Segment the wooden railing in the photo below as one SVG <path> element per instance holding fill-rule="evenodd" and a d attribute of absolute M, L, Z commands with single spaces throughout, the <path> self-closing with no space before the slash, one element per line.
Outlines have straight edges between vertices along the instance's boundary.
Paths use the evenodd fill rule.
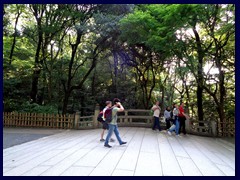
<path fill-rule="evenodd" d="M 150 114 L 149 116 L 150 111 L 148 110 L 131 109 L 123 111 L 122 113 L 118 113 L 118 125 L 121 126 L 125 126 L 146 127 L 151 127 L 152 125 L 152 118 L 153 118 Z M 78 129 L 83 129 L 98 128 L 102 127 L 102 124 L 97 121 L 97 117 L 100 111 L 97 107 L 93 116 L 80 117 L 79 113 L 77 111 L 75 118 L 75 128 Z"/>
<path fill-rule="evenodd" d="M 95 116 L 94 115 L 90 116 L 88 116 L 80 117 L 80 113 L 78 111 L 75 115 L 74 128 L 77 129 L 89 129 L 96 128 Z"/>
<path fill-rule="evenodd" d="M 62 116 L 63 115 L 46 114 L 26 113 L 8 112 L 4 112 L 3 115 L 3 125 L 6 127 L 37 127 L 54 128 L 65 129 L 69 129 L 73 128 L 74 124 L 74 115 Z"/>
<path fill-rule="evenodd" d="M 60 115 L 48 114 L 24 113 L 10 112 L 12 113 L 3 113 L 4 118 L 3 119 L 3 125 L 6 127 L 43 127 L 48 128 L 71 129 L 88 129 L 99 128 L 103 125 L 97 121 L 97 117 L 100 111 L 97 105 L 93 115 L 91 116 L 80 117 L 80 113 L 78 112 L 73 115 L 64 116 Z M 229 123 L 231 122 L 226 123 L 218 124 L 214 121 L 198 121 L 189 119 L 191 120 L 186 120 L 186 129 L 188 133 L 193 134 L 207 136 L 218 136 L 222 137 L 231 136 L 235 136 L 235 123 Z M 132 109 L 128 109 L 118 115 L 118 125 L 124 127 L 142 127 L 151 128 L 153 124 L 153 117 L 150 112 L 150 110 Z M 165 125 L 165 121 L 162 116 L 160 119 L 161 123 L 160 123 L 162 128 L 165 129 L 166 123 Z M 199 126 L 199 122 L 203 124 L 203 126 Z"/>
<path fill-rule="evenodd" d="M 123 113 L 119 113 L 118 118 L 118 125 L 121 126 L 128 126 L 145 127 L 151 127 L 153 122 L 153 117 L 154 116 L 150 115 L 150 110 L 138 109 L 127 109 L 129 110 L 125 110 Z"/>
<path fill-rule="evenodd" d="M 207 136 L 213 136 L 215 133 L 214 129 L 213 131 L 213 126 L 215 126 L 211 123 L 213 122 L 207 121 L 203 121 L 191 120 L 186 121 L 189 123 L 189 127 L 188 131 L 192 134 Z M 199 124 L 201 123 L 202 125 L 200 126 Z"/>

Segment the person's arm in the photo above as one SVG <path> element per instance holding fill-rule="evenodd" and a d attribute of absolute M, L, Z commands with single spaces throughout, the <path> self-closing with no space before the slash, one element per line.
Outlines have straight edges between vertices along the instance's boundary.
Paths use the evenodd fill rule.
<path fill-rule="evenodd" d="M 190 117 L 186 114 L 183 112 L 181 113 L 186 117 L 184 118 L 189 119 Z"/>
<path fill-rule="evenodd" d="M 181 108 L 181 114 L 185 116 L 186 119 L 189 119 L 189 116 L 185 113 L 184 112 L 183 108 Z"/>
<path fill-rule="evenodd" d="M 185 116 L 187 115 L 183 112 L 181 113 Z"/>
<path fill-rule="evenodd" d="M 152 108 L 153 112 L 154 111 L 157 109 L 159 109 L 159 106 L 158 108 L 155 104 Z"/>
<path fill-rule="evenodd" d="M 118 103 L 117 104 L 121 107 L 119 108 L 118 108 L 117 112 L 123 112 L 124 111 L 124 107 L 122 106 L 120 102 Z"/>
<path fill-rule="evenodd" d="M 155 111 L 155 106 L 154 106 L 150 109 L 153 111 Z"/>

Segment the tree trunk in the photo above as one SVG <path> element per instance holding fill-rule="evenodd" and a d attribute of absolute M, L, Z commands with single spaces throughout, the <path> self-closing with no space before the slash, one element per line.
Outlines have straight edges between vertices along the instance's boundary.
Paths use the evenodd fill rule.
<path fill-rule="evenodd" d="M 220 71 L 220 76 L 219 74 L 220 78 L 220 105 L 219 109 L 220 107 L 220 112 L 219 116 L 220 118 L 220 122 L 224 123 L 223 124 L 223 130 L 226 130 L 227 126 L 226 127 L 226 122 L 227 124 L 224 110 L 224 101 L 225 93 L 224 80 L 224 76 L 223 71 Z"/>
<path fill-rule="evenodd" d="M 10 66 L 11 64 L 13 59 L 13 55 L 16 42 L 17 32 L 17 26 L 19 18 L 21 13 L 20 10 L 18 10 L 17 15 L 15 22 L 14 29 L 14 36 L 12 45 L 10 53 L 9 62 Z"/>
<path fill-rule="evenodd" d="M 96 84 L 95 86 L 96 80 L 96 68 L 95 68 L 92 79 L 91 88 L 91 93 L 92 97 L 95 97 L 96 95 L 96 91 L 95 93 L 96 86 L 95 88 Z"/>
<path fill-rule="evenodd" d="M 33 72 L 32 84 L 31 95 L 32 102 L 34 103 L 36 102 L 36 98 L 38 91 L 38 82 L 41 71 L 41 67 L 39 67 L 39 58 L 40 50 L 42 42 L 42 36 L 40 36 L 39 39 L 38 45 L 35 57 L 35 66 Z"/>
<path fill-rule="evenodd" d="M 39 76 L 41 72 L 42 64 L 41 65 L 39 64 L 40 60 L 40 53 L 43 40 L 43 33 L 41 23 L 42 16 L 44 11 L 44 9 L 42 9 L 42 13 L 39 18 L 39 16 L 37 8 L 34 4 L 33 7 L 34 11 L 34 15 L 36 19 L 38 28 L 38 42 L 35 57 L 35 64 L 33 72 L 32 85 L 31 94 L 30 92 L 31 100 L 34 103 L 36 103 L 36 99 L 38 91 L 38 84 Z"/>
<path fill-rule="evenodd" d="M 218 123 L 218 132 L 221 131 L 219 132 L 223 132 L 224 129 L 222 128 L 224 128 L 223 123 L 224 122 L 226 121 L 224 110 L 224 103 L 219 101 L 215 90 L 215 92 L 213 92 L 208 88 L 205 86 L 203 86 L 204 88 L 209 94 L 210 95 L 212 96 L 216 105 L 216 109 L 219 116 L 219 121 L 217 121 Z"/>
<path fill-rule="evenodd" d="M 71 46 L 72 51 L 71 56 L 71 58 L 69 64 L 68 73 L 67 86 L 64 86 L 64 93 L 65 91 L 63 106 L 62 113 L 63 115 L 66 114 L 67 110 L 68 101 L 71 93 L 72 91 L 71 83 L 73 78 L 72 73 L 73 66 L 75 57 L 77 50 L 79 43 L 80 45 L 82 33 L 81 30 L 78 29 L 77 32 L 77 36 L 76 41 L 73 45 L 70 41 L 69 43 Z M 70 36 L 69 37 L 70 39 Z"/>
<path fill-rule="evenodd" d="M 52 101 L 52 96 L 53 98 L 52 93 L 53 95 L 52 90 L 52 76 L 50 72 L 49 77 L 48 81 L 49 79 L 48 87 L 48 102 L 51 103 Z"/>
<path fill-rule="evenodd" d="M 198 119 L 199 121 L 203 121 L 203 116 L 204 118 L 203 111 L 202 99 L 203 97 L 203 79 L 203 58 L 204 54 L 201 44 L 200 38 L 198 33 L 195 27 L 193 27 L 193 31 L 196 39 L 197 48 L 198 58 L 198 69 L 197 90 L 197 97 L 198 115 Z M 203 123 L 199 123 L 200 127 L 201 126 L 205 125 Z"/>
<path fill-rule="evenodd" d="M 72 92 L 68 91 L 66 92 L 65 93 L 64 98 L 62 111 L 62 115 L 65 115 L 67 113 L 67 109 L 69 98 L 71 93 Z"/>
<path fill-rule="evenodd" d="M 199 121 L 203 121 L 203 111 L 202 100 L 202 96 L 203 90 L 200 84 L 199 86 L 198 84 L 197 89 L 197 99 L 198 113 L 198 119 Z M 201 126 L 205 125 L 203 123 L 199 123 L 200 127 Z"/>
<path fill-rule="evenodd" d="M 164 103 L 166 102 L 164 102 L 165 90 L 163 83 L 161 87 L 162 87 L 161 90 L 162 88 L 162 92 L 161 103 L 160 101 L 161 105 L 160 103 L 161 110 L 163 110 L 165 105 Z"/>
<path fill-rule="evenodd" d="M 185 84 L 186 93 L 187 97 L 186 106 L 187 110 L 186 108 L 186 113 L 188 113 L 190 117 L 189 104 L 190 104 L 190 100 L 189 89 L 187 85 L 186 86 L 186 81 Z"/>
<path fill-rule="evenodd" d="M 113 87 L 113 92 L 117 94 L 118 95 L 117 81 L 118 75 L 118 56 L 116 52 L 113 53 L 114 57 L 114 72 Z"/>
<path fill-rule="evenodd" d="M 224 104 L 226 92 L 224 84 L 224 71 L 222 70 L 221 61 L 220 63 L 220 58 L 217 58 L 216 63 L 217 66 L 219 70 L 219 96 L 220 94 L 219 99 L 219 104 L 218 108 L 219 118 L 221 125 L 222 131 L 226 131 L 227 126 L 226 125 L 226 119 L 224 109 Z M 223 136 L 225 136 L 228 134 L 223 133 Z"/>
<path fill-rule="evenodd" d="M 32 78 L 32 85 L 30 97 L 31 99 L 31 103 L 36 103 L 37 99 L 38 85 L 38 81 L 39 75 L 41 71 L 39 70 L 34 70 Z"/>

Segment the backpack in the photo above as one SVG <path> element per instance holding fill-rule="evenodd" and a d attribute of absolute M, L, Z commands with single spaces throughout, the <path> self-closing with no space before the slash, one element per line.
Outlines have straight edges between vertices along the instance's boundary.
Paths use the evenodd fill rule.
<path fill-rule="evenodd" d="M 98 116 L 97 119 L 99 122 L 104 122 L 103 117 L 103 111 L 101 111 Z"/>
<path fill-rule="evenodd" d="M 105 111 L 104 115 L 105 121 L 105 122 L 110 123 L 112 120 L 112 109 L 114 108 L 107 108 Z"/>

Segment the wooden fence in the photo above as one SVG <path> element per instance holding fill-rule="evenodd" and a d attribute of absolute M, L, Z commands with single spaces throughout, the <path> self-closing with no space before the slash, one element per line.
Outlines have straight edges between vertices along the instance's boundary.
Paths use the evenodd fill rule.
<path fill-rule="evenodd" d="M 118 125 L 120 126 L 127 127 L 125 126 L 134 127 L 152 127 L 153 123 L 153 116 L 149 113 L 151 112 L 150 110 L 138 109 L 128 109 L 121 113 L 119 113 L 118 118 Z"/>
<path fill-rule="evenodd" d="M 75 119 L 74 124 L 75 129 L 89 129 L 96 128 L 96 124 L 95 126 L 96 123 L 93 123 L 97 120 L 93 119 L 96 117 L 94 115 L 90 116 L 88 116 L 80 117 L 80 113 L 78 111 L 75 115 Z"/>
<path fill-rule="evenodd" d="M 216 131 L 213 130 L 216 129 L 215 124 L 214 124 L 210 121 L 203 121 L 191 120 L 187 120 L 187 123 L 189 123 L 189 129 L 188 131 L 192 134 L 200 135 L 205 136 L 216 136 Z M 200 122 L 202 125 L 203 126 L 199 126 Z"/>
<path fill-rule="evenodd" d="M 99 128 L 103 125 L 97 121 L 97 117 L 100 111 L 97 105 L 93 115 L 91 116 L 80 117 L 80 113 L 78 112 L 73 115 L 64 116 L 60 115 L 47 114 L 25 113 L 21 113 L 13 112 L 9 113 L 3 112 L 3 125 L 6 127 L 41 127 L 48 128 L 71 129 L 88 129 Z M 230 122 L 222 123 L 217 123 L 214 121 L 206 121 L 186 120 L 186 129 L 188 133 L 193 134 L 205 136 L 231 137 L 235 137 L 235 123 Z M 151 128 L 153 124 L 153 118 L 149 110 L 133 109 L 128 109 L 118 115 L 118 125 L 124 127 L 146 127 Z M 162 116 L 160 119 L 161 123 L 160 122 L 161 126 L 164 130 L 166 125 Z M 199 122 L 203 124 L 203 126 L 199 126 Z"/>
<path fill-rule="evenodd" d="M 50 114 L 43 114 L 29 113 L 5 112 L 3 114 L 3 125 L 6 127 L 40 127 L 51 128 L 68 129 L 72 129 L 74 126 L 74 115 L 70 115 L 66 116 Z"/>

